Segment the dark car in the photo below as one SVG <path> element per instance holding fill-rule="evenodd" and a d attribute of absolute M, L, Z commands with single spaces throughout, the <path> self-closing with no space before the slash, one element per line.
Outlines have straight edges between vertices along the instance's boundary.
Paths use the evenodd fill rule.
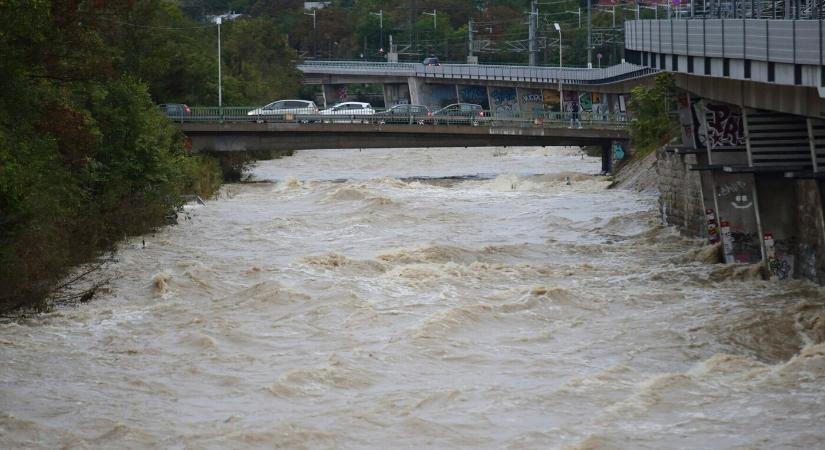
<path fill-rule="evenodd" d="M 174 120 L 179 121 L 183 121 L 187 117 L 191 115 L 191 111 L 189 107 L 185 104 L 160 104 L 159 107 L 166 115 L 168 117 Z"/>
<path fill-rule="evenodd" d="M 422 105 L 401 104 L 392 107 L 382 112 L 376 113 L 379 123 L 413 123 L 424 124 L 427 119 L 432 114 L 428 107 Z"/>
<path fill-rule="evenodd" d="M 440 66 L 439 58 L 432 56 L 424 59 L 422 63 L 426 66 Z"/>
<path fill-rule="evenodd" d="M 433 113 L 432 117 L 435 124 L 471 124 L 477 127 L 484 117 L 484 112 L 482 106 L 477 104 L 463 103 L 455 103 L 447 106 Z"/>

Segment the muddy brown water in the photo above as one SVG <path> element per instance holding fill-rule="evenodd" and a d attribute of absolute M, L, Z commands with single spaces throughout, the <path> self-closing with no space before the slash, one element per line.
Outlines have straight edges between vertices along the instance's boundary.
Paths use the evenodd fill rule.
<path fill-rule="evenodd" d="M 582 157 L 576 149 L 513 148 L 303 151 L 290 158 L 259 163 L 254 175 L 260 183 L 225 186 L 219 199 L 188 208 L 181 224 L 122 246 L 110 291 L 88 303 L 0 324 L 0 448 L 393 448 L 728 449 L 825 448 L 825 362 L 823 289 L 805 282 L 764 282 L 747 272 L 709 263 L 700 243 L 659 224 L 655 194 L 608 189 L 597 159 Z"/>

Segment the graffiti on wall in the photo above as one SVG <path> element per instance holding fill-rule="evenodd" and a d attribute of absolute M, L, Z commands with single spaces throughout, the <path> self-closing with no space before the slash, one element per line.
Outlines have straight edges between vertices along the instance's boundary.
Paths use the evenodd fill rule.
<path fill-rule="evenodd" d="M 743 147 L 745 143 L 744 125 L 741 111 L 737 106 L 703 101 L 697 101 L 692 105 L 695 136 L 696 142 L 704 146 L 709 144 L 711 149 L 738 147 Z"/>
<path fill-rule="evenodd" d="M 606 95 L 599 93 L 593 92 L 595 93 L 591 93 L 592 105 L 592 111 L 594 115 L 608 114 L 608 105 L 606 101 Z"/>
<path fill-rule="evenodd" d="M 348 85 L 340 85 L 337 89 L 337 101 L 340 102 L 345 102 L 349 98 L 348 93 Z"/>
<path fill-rule="evenodd" d="M 581 107 L 581 111 L 588 112 L 592 112 L 592 102 L 593 104 L 591 93 L 587 92 L 580 92 L 578 96 L 578 102 Z"/>
<path fill-rule="evenodd" d="M 457 102 L 457 94 L 455 85 L 439 84 L 427 84 L 425 89 L 421 89 L 421 98 L 423 103 L 428 107 L 437 109 Z"/>
<path fill-rule="evenodd" d="M 492 102 L 491 109 L 495 116 L 507 116 L 518 115 L 520 110 L 518 102 L 516 89 L 508 87 L 496 87 L 490 89 L 490 98 Z"/>
<path fill-rule="evenodd" d="M 758 228 L 753 196 L 754 184 L 752 176 L 739 174 L 725 174 L 717 173 L 713 178 L 715 192 L 719 209 L 718 214 L 722 221 L 727 224 L 727 231 L 720 229 L 725 253 L 725 262 L 754 263 L 761 260 L 761 239 L 757 232 Z M 730 242 L 723 242 L 727 238 Z"/>
<path fill-rule="evenodd" d="M 524 113 L 531 115 L 534 117 L 540 117 L 544 115 L 544 101 L 541 90 L 535 89 L 525 89 L 519 88 L 518 92 L 520 104 L 520 110 Z"/>
<path fill-rule="evenodd" d="M 774 240 L 773 233 L 765 233 L 763 238 L 765 247 L 767 266 L 771 279 L 775 279 L 784 280 L 792 277 L 794 273 L 795 259 L 793 251 L 797 245 L 796 240 L 792 238 L 785 240 Z"/>
<path fill-rule="evenodd" d="M 542 94 L 544 106 L 545 111 L 550 112 L 558 112 L 560 103 L 558 90 L 552 89 L 543 89 Z"/>
<path fill-rule="evenodd" d="M 574 91 L 563 91 L 564 101 L 564 111 L 569 112 L 578 111 L 579 103 L 579 99 L 578 92 Z"/>
<path fill-rule="evenodd" d="M 481 105 L 484 110 L 489 110 L 490 108 L 487 92 L 487 87 L 483 86 L 463 85 L 458 85 L 458 93 L 459 101 L 461 102 L 477 104 Z"/>

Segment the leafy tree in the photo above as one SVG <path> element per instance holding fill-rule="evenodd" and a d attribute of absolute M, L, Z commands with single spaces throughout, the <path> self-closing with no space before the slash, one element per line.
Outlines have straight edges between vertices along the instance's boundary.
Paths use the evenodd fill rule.
<path fill-rule="evenodd" d="M 243 19 L 230 22 L 224 27 L 226 39 L 222 51 L 225 69 L 224 76 L 224 94 L 227 104 L 244 105 L 253 105 L 285 97 L 295 96 L 300 87 L 301 74 L 296 68 L 297 58 L 294 51 L 288 46 L 285 37 L 277 31 L 272 19 L 263 17 L 254 19 Z"/>
<path fill-rule="evenodd" d="M 671 74 L 663 73 L 655 76 L 653 86 L 639 85 L 631 91 L 629 106 L 633 118 L 630 127 L 632 143 L 637 150 L 637 154 L 645 154 L 667 143 L 679 135 L 679 128 L 678 119 L 674 113 L 674 104 L 673 100 L 676 90 L 675 83 Z"/>

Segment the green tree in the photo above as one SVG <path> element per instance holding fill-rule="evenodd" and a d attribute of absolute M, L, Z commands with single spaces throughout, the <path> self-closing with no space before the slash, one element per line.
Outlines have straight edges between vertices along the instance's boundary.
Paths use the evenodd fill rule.
<path fill-rule="evenodd" d="M 294 50 L 289 47 L 285 38 L 277 29 L 272 19 L 262 17 L 237 20 L 229 23 L 224 27 L 226 39 L 223 45 L 223 52 L 225 70 L 224 75 L 224 95 L 226 104 L 243 105 L 254 105 L 285 97 L 295 96 L 300 88 L 301 73 L 296 69 L 297 57 Z"/>
<path fill-rule="evenodd" d="M 629 107 L 632 117 L 630 128 L 632 142 L 636 150 L 636 154 L 642 155 L 667 143 L 679 135 L 679 126 L 678 119 L 674 111 L 674 105 L 673 98 L 676 92 L 676 87 L 672 75 L 667 73 L 663 73 L 655 76 L 652 86 L 641 85 L 634 88 L 631 92 Z"/>

